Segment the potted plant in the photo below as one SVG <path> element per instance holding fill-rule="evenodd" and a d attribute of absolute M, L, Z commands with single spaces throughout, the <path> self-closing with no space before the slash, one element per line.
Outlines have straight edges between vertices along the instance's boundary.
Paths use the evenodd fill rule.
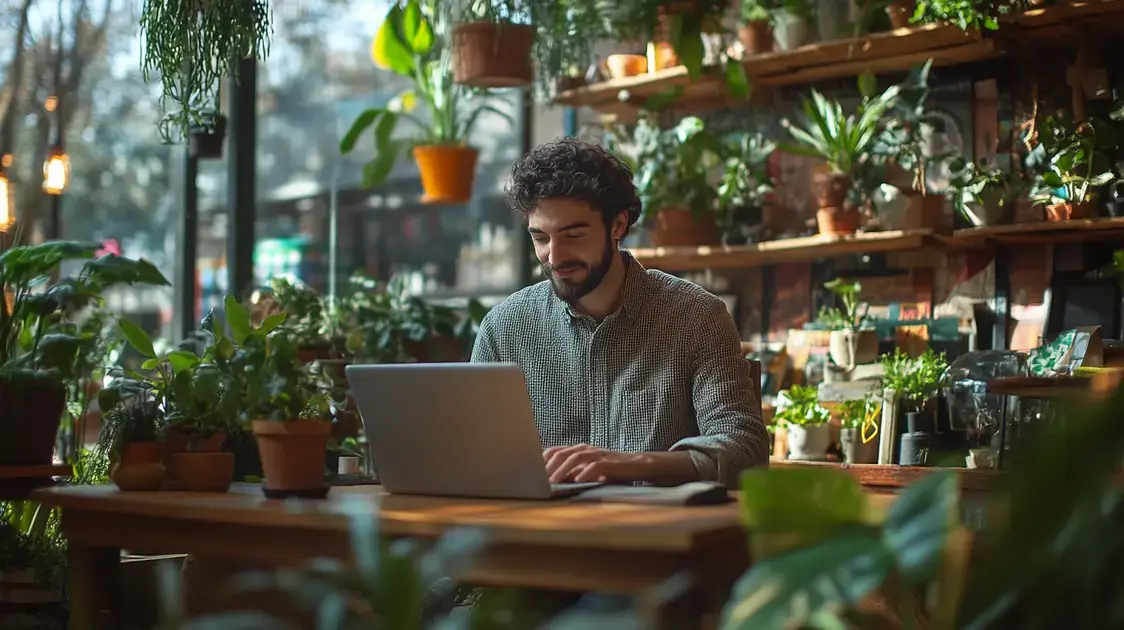
<path fill-rule="evenodd" d="M 330 489 L 325 480 L 325 460 L 331 428 L 331 410 L 328 396 L 310 366 L 302 363 L 297 356 L 298 343 L 287 330 L 281 328 L 286 314 L 274 314 L 258 326 L 254 326 L 247 309 L 232 296 L 226 296 L 225 313 L 231 336 L 227 341 L 232 349 L 219 363 L 220 368 L 235 376 L 240 396 L 242 417 L 250 424 L 258 449 L 264 476 L 262 491 L 270 498 L 297 496 L 307 498 L 324 498 Z"/>
<path fill-rule="evenodd" d="M 162 423 L 162 411 L 152 398 L 138 396 L 123 400 L 113 400 L 113 390 L 103 390 L 106 394 L 102 425 L 96 447 L 98 452 L 110 460 L 109 477 L 120 489 L 126 491 L 147 491 L 160 490 L 165 480 L 166 468 L 162 461 L 161 446 L 156 435 Z"/>
<path fill-rule="evenodd" d="M 376 65 L 412 80 L 414 88 L 401 93 L 385 107 L 367 109 L 359 115 L 341 141 L 341 151 L 346 154 L 354 150 L 360 136 L 368 129 L 373 127 L 375 157 L 363 168 L 363 186 L 376 187 L 388 178 L 401 152 L 410 146 L 417 162 L 424 191 L 423 203 L 446 204 L 463 204 L 470 200 L 474 181 L 478 150 L 467 144 L 480 114 L 489 112 L 511 122 L 510 116 L 489 103 L 491 92 L 472 92 L 454 82 L 449 48 L 438 45 L 429 18 L 421 12 L 418 0 L 411 0 L 403 6 L 396 4 L 392 6 L 375 40 L 373 53 Z M 400 119 L 405 119 L 420 129 L 421 135 L 410 142 L 394 137 Z M 414 111 L 419 98 L 430 111 L 427 122 Z"/>
<path fill-rule="evenodd" d="M 775 421 L 786 428 L 789 459 L 801 461 L 821 461 L 825 459 L 827 451 L 833 441 L 829 424 L 830 412 L 818 403 L 818 389 L 814 386 L 794 385 L 778 395 Z"/>
<path fill-rule="evenodd" d="M 872 152 L 883 171 L 884 181 L 904 194 L 906 203 L 905 215 L 898 228 L 906 229 L 936 228 L 943 222 L 945 196 L 932 191 L 927 181 L 928 173 L 948 157 L 944 155 L 930 155 L 926 134 L 943 132 L 943 120 L 926 112 L 926 103 L 929 92 L 928 79 L 933 60 L 929 60 L 911 69 L 905 81 L 898 85 L 879 125 L 880 129 Z M 860 88 L 864 89 L 864 100 L 877 99 L 871 88 L 875 83 L 872 75 L 859 81 Z"/>
<path fill-rule="evenodd" d="M 926 465 L 928 461 L 928 451 L 933 442 L 933 435 L 936 430 L 936 408 L 935 401 L 943 385 L 948 364 L 944 353 L 936 353 L 929 347 L 916 359 L 896 348 L 894 353 L 883 355 L 881 362 L 883 369 L 882 385 L 884 389 L 892 391 L 898 400 L 904 412 L 906 430 L 901 439 L 899 464 L 904 465 Z"/>
<path fill-rule="evenodd" d="M 743 244 L 749 241 L 747 227 L 750 221 L 746 214 L 757 215 L 762 226 L 768 224 L 766 197 L 775 190 L 775 183 L 767 170 L 767 162 L 777 145 L 759 133 L 742 133 L 724 137 L 722 141 L 725 155 L 722 179 L 717 191 L 717 200 L 720 215 L 725 218 L 722 238 L 724 244 Z"/>
<path fill-rule="evenodd" d="M 248 0 L 241 2 L 206 0 L 187 0 L 179 2 L 160 0 L 145 0 L 141 8 L 140 23 L 143 38 L 142 69 L 146 82 L 154 72 L 162 78 L 161 102 L 166 111 L 172 105 L 179 110 L 167 112 L 160 124 L 161 135 L 166 143 L 191 136 L 193 143 L 198 143 L 199 157 L 214 157 L 221 153 L 222 138 L 225 134 L 226 119 L 218 110 L 219 101 L 218 92 L 221 82 L 229 77 L 238 78 L 238 61 L 252 56 L 261 61 L 267 57 L 271 32 L 271 13 L 268 0 Z"/>
<path fill-rule="evenodd" d="M 949 162 L 950 177 L 949 188 L 949 195 L 954 205 L 971 224 L 978 227 L 1002 224 L 1010 221 L 1015 203 L 1022 190 L 1018 180 L 999 169 L 988 168 L 971 161 L 955 158 Z"/>
<path fill-rule="evenodd" d="M 531 55 L 536 33 L 535 27 L 527 24 L 517 24 L 515 20 L 533 19 L 540 5 L 519 0 L 496 0 L 484 3 L 467 3 L 465 15 L 457 15 L 450 36 L 453 61 L 453 75 L 456 83 L 476 88 L 504 88 L 529 86 L 533 78 Z M 404 9 L 404 18 L 414 20 L 409 12 L 421 12 L 419 3 L 409 2 Z M 388 20 L 382 28 L 387 28 Z"/>
<path fill-rule="evenodd" d="M 878 358 L 878 341 L 877 331 L 872 327 L 866 326 L 869 306 L 865 304 L 861 314 L 859 310 L 859 298 L 862 288 L 859 282 L 838 278 L 823 284 L 825 288 L 837 297 L 843 308 L 829 307 L 820 311 L 819 322 L 829 328 L 829 351 L 832 362 L 846 370 L 851 370 L 856 366 L 875 362 Z"/>
<path fill-rule="evenodd" d="M 783 123 L 797 143 L 782 146 L 785 151 L 823 160 L 828 171 L 815 173 L 812 184 L 817 206 L 817 221 L 820 233 L 827 235 L 842 235 L 855 233 L 859 226 L 860 211 L 847 199 L 854 189 L 855 177 L 874 148 L 880 121 L 896 98 L 899 87 L 893 86 L 879 96 L 865 100 L 856 113 L 845 115 L 839 102 L 825 97 L 813 88 L 811 100 L 805 100 L 803 106 L 805 120 L 803 126 L 794 125 L 786 119 Z"/>
<path fill-rule="evenodd" d="M 146 359 L 141 368 L 145 373 L 127 370 L 99 395 L 99 403 L 106 410 L 135 400 L 142 404 L 151 401 L 163 414 L 163 457 L 166 468 L 166 486 L 172 489 L 192 491 L 226 492 L 233 479 L 235 462 L 234 454 L 221 451 L 228 434 L 236 429 L 241 401 L 236 380 L 221 361 L 233 351 L 232 343 L 213 328 L 213 316 L 209 315 L 203 322 L 203 331 L 212 337 L 201 355 L 181 347 L 159 357 L 150 338 L 142 328 L 123 319 L 119 323 L 120 329 L 130 345 Z"/>
<path fill-rule="evenodd" d="M 82 334 L 71 318 L 88 306 L 101 303 L 101 292 L 112 286 L 139 284 L 166 286 L 169 282 L 153 265 L 143 260 L 131 260 L 110 254 L 93 259 L 101 244 L 58 241 L 32 246 L 13 247 L 0 255 L 0 283 L 8 295 L 0 304 L 0 410 L 0 466 L 47 465 L 51 463 L 66 398 L 66 383 L 78 378 L 75 369 L 80 349 L 96 342 L 92 336 Z M 43 288 L 62 261 L 87 260 L 77 275 Z"/>
<path fill-rule="evenodd" d="M 692 116 L 683 118 L 673 129 L 661 130 L 650 114 L 644 114 L 639 120 L 634 131 L 635 150 L 630 160 L 636 174 L 636 186 L 643 205 L 642 218 L 654 246 L 691 246 L 717 244 L 720 240 L 716 190 L 710 176 L 711 170 L 722 162 L 723 149 L 717 137 L 707 130 L 702 120 Z"/>
<path fill-rule="evenodd" d="M 879 422 L 881 407 L 869 394 L 863 398 L 844 401 L 839 405 L 839 418 L 841 425 L 840 442 L 846 464 L 866 464 L 877 463 Z"/>
<path fill-rule="evenodd" d="M 812 20 L 815 16 L 815 7 L 810 0 L 782 0 L 774 14 L 773 29 L 776 50 L 786 51 L 796 49 L 812 42 L 813 38 Z"/>
<path fill-rule="evenodd" d="M 322 296 L 308 285 L 283 278 L 273 278 L 268 292 L 256 292 L 252 298 L 251 315 L 255 325 L 259 325 L 269 316 L 284 313 L 285 317 L 279 328 L 284 329 L 297 345 L 298 359 L 303 363 L 334 358 L 338 350 L 329 334 L 329 319 Z"/>
<path fill-rule="evenodd" d="M 774 47 L 773 23 L 780 5 L 779 0 L 742 0 L 740 22 L 737 34 L 746 56 L 749 56 L 772 52 Z"/>
<path fill-rule="evenodd" d="M 1099 188 L 1115 179 L 1110 164 L 1103 151 L 1104 138 L 1099 138 L 1097 132 L 1099 125 L 1096 121 L 1086 121 L 1071 127 L 1059 118 L 1050 116 L 1044 119 L 1038 126 L 1036 136 L 1027 143 L 1034 148 L 1026 155 L 1026 164 L 1034 175 L 1031 197 L 1035 205 L 1046 205 L 1046 220 L 1059 221 L 1091 217 Z"/>

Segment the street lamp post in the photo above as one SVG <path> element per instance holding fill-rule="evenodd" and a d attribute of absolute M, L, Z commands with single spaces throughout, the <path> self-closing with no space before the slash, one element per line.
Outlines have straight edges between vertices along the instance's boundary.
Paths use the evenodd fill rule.
<path fill-rule="evenodd" d="M 50 202 L 49 217 L 49 228 L 47 234 L 47 240 L 57 240 L 62 237 L 61 228 L 61 197 L 69 182 L 70 169 L 69 158 L 65 151 L 63 142 L 64 132 L 61 116 L 59 110 L 59 99 L 55 96 L 49 96 L 45 103 L 45 109 L 52 114 L 52 126 L 54 130 L 54 139 L 48 151 L 43 167 L 43 191 L 48 194 Z"/>

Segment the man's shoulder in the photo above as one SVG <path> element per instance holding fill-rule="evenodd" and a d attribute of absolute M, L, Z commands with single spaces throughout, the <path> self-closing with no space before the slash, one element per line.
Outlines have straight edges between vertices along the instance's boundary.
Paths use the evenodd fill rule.
<path fill-rule="evenodd" d="M 528 286 L 513 293 L 490 309 L 488 315 L 489 320 L 497 324 L 502 324 L 517 321 L 525 321 L 528 316 L 540 316 L 546 314 L 550 308 L 550 300 L 551 290 L 548 279 L 538 283 Z"/>
<path fill-rule="evenodd" d="M 703 287 L 695 283 L 658 270 L 646 270 L 650 285 L 653 289 L 656 299 L 666 307 L 676 312 L 696 314 L 701 311 L 713 310 L 720 305 L 725 309 L 725 302 Z"/>

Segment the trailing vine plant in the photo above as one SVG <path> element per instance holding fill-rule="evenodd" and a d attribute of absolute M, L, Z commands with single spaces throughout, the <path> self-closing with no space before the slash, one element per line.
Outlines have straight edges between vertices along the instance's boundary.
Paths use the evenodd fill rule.
<path fill-rule="evenodd" d="M 160 75 L 163 87 L 160 103 L 166 114 L 159 124 L 162 138 L 167 144 L 186 137 L 193 128 L 213 131 L 219 114 L 219 85 L 224 75 L 237 80 L 237 61 L 253 56 L 260 61 L 267 56 L 272 32 L 268 0 L 143 0 L 140 22 L 142 33 L 142 71 L 146 82 L 154 71 Z"/>

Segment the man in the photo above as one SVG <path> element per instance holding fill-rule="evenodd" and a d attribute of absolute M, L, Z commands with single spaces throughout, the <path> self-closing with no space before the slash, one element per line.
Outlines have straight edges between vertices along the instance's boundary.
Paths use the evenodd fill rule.
<path fill-rule="evenodd" d="M 516 162 L 507 190 L 508 204 L 525 216 L 546 280 L 515 293 L 491 310 L 482 322 L 472 356 L 473 362 L 513 362 L 524 371 L 551 481 L 677 484 L 698 480 L 720 481 L 735 486 L 737 474 L 748 467 L 768 463 L 768 437 L 754 405 L 749 363 L 741 356 L 737 329 L 723 302 L 697 285 L 639 265 L 619 244 L 639 217 L 641 206 L 629 167 L 604 148 L 572 137 L 539 146 Z"/>

